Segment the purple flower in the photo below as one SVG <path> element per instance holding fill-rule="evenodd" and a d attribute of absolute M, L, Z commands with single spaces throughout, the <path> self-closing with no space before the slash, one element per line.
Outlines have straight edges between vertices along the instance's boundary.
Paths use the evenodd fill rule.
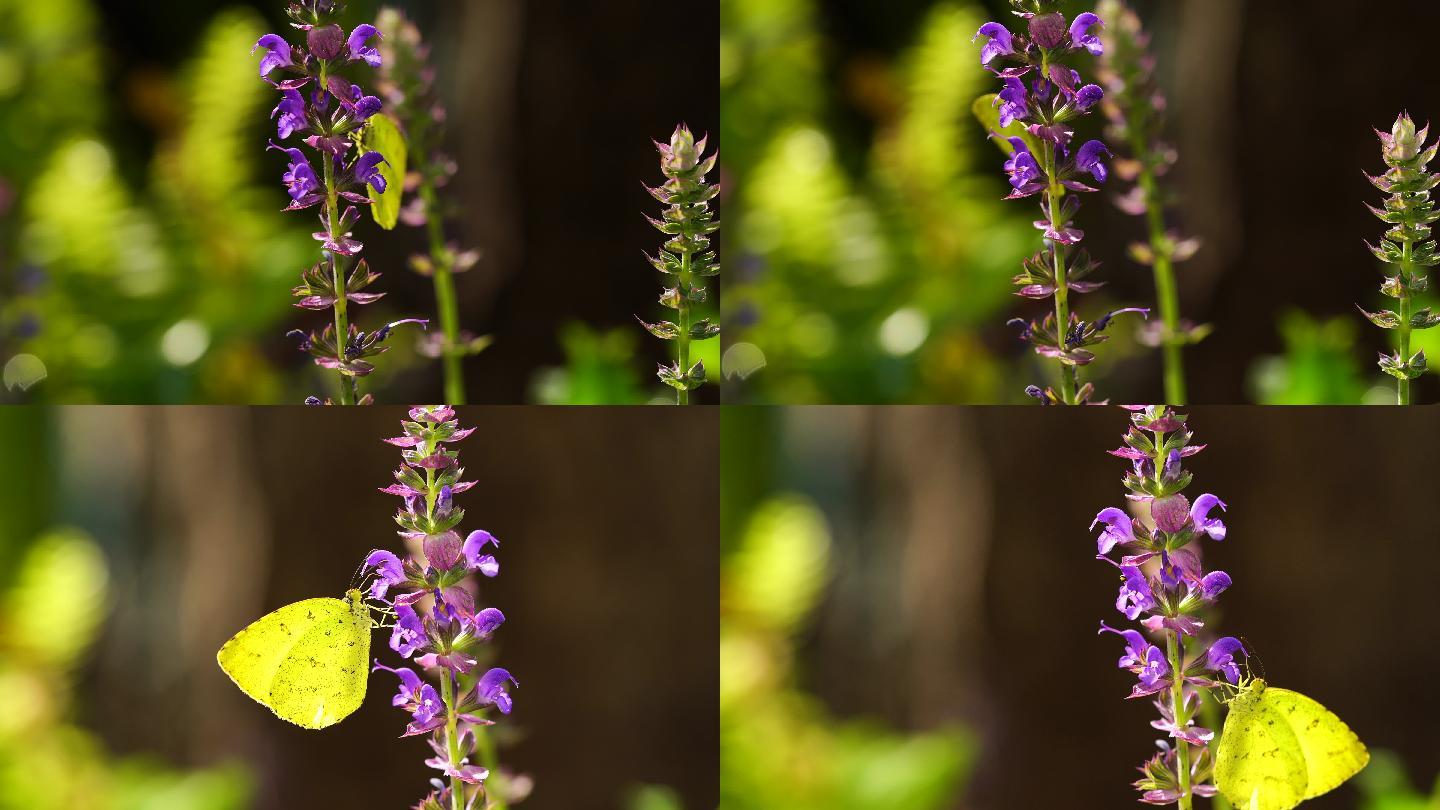
<path fill-rule="evenodd" d="M 471 621 L 472 632 L 478 637 L 483 639 L 491 637 L 505 621 L 505 616 L 500 610 L 492 607 L 481 610 Z"/>
<path fill-rule="evenodd" d="M 518 688 L 518 683 L 507 670 L 499 668 L 492 668 L 482 676 L 476 686 L 476 693 L 481 705 L 494 705 L 504 714 L 509 714 L 513 707 L 512 699 L 505 687 L 506 682 L 511 683 Z"/>
<path fill-rule="evenodd" d="M 493 555 L 483 553 L 486 546 L 493 544 L 498 550 L 500 542 L 488 532 L 481 530 L 471 532 L 464 541 L 462 552 L 468 568 L 478 571 L 487 577 L 495 577 L 499 571 L 499 563 Z"/>
<path fill-rule="evenodd" d="M 1209 513 L 1215 506 L 1219 506 L 1223 512 L 1227 506 L 1215 496 L 1207 493 L 1198 497 L 1191 508 L 1190 517 L 1196 531 L 1206 534 L 1211 538 L 1218 541 L 1223 541 L 1226 535 L 1226 528 L 1223 522 L 1218 518 L 1212 519 L 1208 517 Z"/>
<path fill-rule="evenodd" d="M 361 88 L 357 85 L 351 85 L 348 96 L 336 96 L 340 103 L 351 115 L 356 121 L 363 121 L 367 120 L 382 109 L 383 103 L 377 96 L 366 96 Z"/>
<path fill-rule="evenodd" d="M 260 77 L 268 79 L 270 73 L 279 68 L 293 66 L 290 45 L 285 39 L 275 34 L 267 34 L 259 39 L 250 54 L 261 48 L 266 48 L 266 53 L 262 58 L 259 67 Z"/>
<path fill-rule="evenodd" d="M 350 35 L 347 43 L 350 54 L 352 60 L 362 60 L 372 67 L 380 67 L 382 63 L 382 58 L 377 48 L 365 46 L 369 39 L 384 36 L 371 24 L 361 24 L 354 29 Z"/>
<path fill-rule="evenodd" d="M 1084 111 L 1087 110 L 1103 99 L 1104 93 L 1102 89 L 1098 86 L 1093 84 L 1087 84 L 1079 89 L 1074 96 L 1074 103 L 1077 109 Z"/>
<path fill-rule="evenodd" d="M 1136 542 L 1131 518 L 1123 510 L 1113 507 L 1102 510 L 1089 527 L 1092 531 L 1097 523 L 1105 522 L 1106 527 L 1098 537 L 1098 553 L 1102 555 L 1108 554 L 1116 545 L 1130 544 Z"/>
<path fill-rule="evenodd" d="M 415 651 L 425 644 L 425 628 L 417 612 L 408 604 L 396 603 L 396 622 L 393 628 L 389 646 L 403 657 L 409 659 Z"/>
<path fill-rule="evenodd" d="M 1096 140 L 1090 140 L 1080 147 L 1075 159 L 1075 166 L 1077 171 L 1090 173 L 1097 183 L 1104 183 L 1108 175 L 1108 171 L 1101 158 L 1110 156 L 1110 152 L 1103 142 Z"/>
<path fill-rule="evenodd" d="M 1102 55 L 1104 51 L 1103 44 L 1099 37 L 1089 33 L 1090 28 L 1104 25 L 1098 16 L 1093 13 L 1087 12 L 1079 15 L 1075 18 L 1070 27 L 1069 32 L 1072 43 L 1077 47 L 1085 49 L 1094 55 Z"/>
<path fill-rule="evenodd" d="M 392 706 L 403 708 L 412 714 L 416 726 L 430 726 L 444 709 L 443 702 L 434 687 L 422 681 L 414 671 L 407 667 L 393 669 L 376 661 L 372 670 L 385 670 L 396 674 L 400 680 L 399 690 L 392 700 Z"/>
<path fill-rule="evenodd" d="M 355 180 L 362 185 L 369 184 L 379 193 L 384 193 L 386 189 L 386 181 L 378 168 L 379 164 L 384 163 L 385 159 L 380 152 L 371 151 L 366 153 L 358 158 L 354 166 Z"/>
<path fill-rule="evenodd" d="M 1025 117 L 1027 113 L 1027 91 L 1024 82 L 1017 78 L 1006 78 L 1004 87 L 997 95 L 996 103 L 999 107 L 999 126 L 1003 128 L 1009 126 L 1014 120 Z"/>
<path fill-rule="evenodd" d="M 1063 42 L 1066 32 L 1063 14 L 1058 13 L 1038 14 L 1029 17 L 1028 30 L 1032 41 L 1042 49 L 1051 50 L 1056 49 Z"/>
<path fill-rule="evenodd" d="M 391 587 L 399 585 L 406 580 L 401 560 L 394 553 L 384 550 L 373 550 L 367 557 L 365 561 L 366 568 L 373 568 L 378 575 L 377 579 L 371 586 L 370 593 L 372 597 L 383 600 Z"/>
<path fill-rule="evenodd" d="M 1235 684 L 1239 682 L 1240 676 L 1240 671 L 1234 657 L 1237 653 L 1248 654 L 1243 644 L 1237 639 L 1233 637 L 1223 637 L 1212 644 L 1206 653 L 1206 668 L 1221 673 L 1229 683 Z"/>
<path fill-rule="evenodd" d="M 282 177 L 292 201 L 292 207 L 307 207 L 319 202 L 323 197 L 319 179 L 302 152 L 298 149 L 281 147 L 271 142 L 269 148 L 284 152 L 290 158 L 286 173 Z"/>
<path fill-rule="evenodd" d="M 1201 596 L 1208 601 L 1213 601 L 1225 590 L 1231 586 L 1233 580 L 1223 571 L 1216 570 L 1205 575 L 1200 581 Z"/>
<path fill-rule="evenodd" d="M 287 138 L 296 131 L 305 128 L 306 124 L 305 116 L 306 112 L 304 97 L 296 90 L 292 89 L 285 89 L 281 100 L 272 112 L 272 119 L 277 119 L 277 127 L 278 137 L 282 140 Z"/>
<path fill-rule="evenodd" d="M 1136 566 L 1125 565 L 1120 568 L 1123 578 L 1116 604 L 1116 608 L 1130 620 L 1134 620 L 1142 613 L 1154 607 L 1156 603 L 1148 580 Z"/>
<path fill-rule="evenodd" d="M 1008 138 L 1014 150 L 1004 165 L 1004 169 L 1010 176 L 1010 183 L 1013 190 L 1010 197 L 1019 197 L 1028 196 L 1044 189 L 1043 175 L 1037 162 L 1023 140 L 1017 137 Z"/>
<path fill-rule="evenodd" d="M 1144 665 L 1148 649 L 1152 647 L 1142 634 L 1133 629 L 1117 630 L 1108 626 L 1102 620 L 1100 633 L 1109 632 L 1122 636 L 1126 643 L 1126 653 L 1119 659 L 1118 667 L 1124 669 L 1133 669 L 1137 670 Z"/>
<path fill-rule="evenodd" d="M 1144 661 L 1138 673 L 1139 685 L 1145 693 L 1152 693 L 1159 688 L 1162 688 L 1170 671 L 1169 663 L 1165 655 L 1158 647 L 1151 645 L 1145 651 Z"/>
<path fill-rule="evenodd" d="M 997 56 L 1014 54 L 1013 39 L 1012 35 L 1005 26 L 996 22 L 988 22 L 980 27 L 972 42 L 982 36 L 987 37 L 986 43 L 982 46 L 981 57 L 981 65 L 987 65 Z"/>

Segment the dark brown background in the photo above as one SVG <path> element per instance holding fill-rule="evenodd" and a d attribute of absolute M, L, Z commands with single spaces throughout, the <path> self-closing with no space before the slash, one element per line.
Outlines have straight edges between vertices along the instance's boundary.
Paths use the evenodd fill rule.
<path fill-rule="evenodd" d="M 389 705 L 396 679 L 377 672 L 364 707 L 343 723 L 320 733 L 290 727 L 238 692 L 215 663 L 215 652 L 228 636 L 268 611 L 301 598 L 341 594 L 370 548 L 399 546 L 390 517 L 400 500 L 377 492 L 399 461 L 398 450 L 380 441 L 399 432 L 399 409 L 70 408 L 31 416 L 56 453 L 56 521 L 81 526 L 100 542 L 113 569 L 113 606 L 92 666 L 80 688 L 79 718 L 118 752 L 150 751 L 179 766 L 239 758 L 251 764 L 263 789 L 255 807 L 409 807 L 426 792 L 428 747 L 422 738 L 398 739 L 407 717 Z M 495 661 L 519 678 L 515 712 L 496 729 L 506 735 L 501 763 L 532 775 L 537 785 L 527 807 L 618 808 L 628 787 L 643 782 L 672 785 L 690 808 L 716 805 L 717 454 L 718 423 L 713 410 L 530 408 L 464 409 L 461 420 L 479 429 L 457 447 L 475 488 L 457 499 L 468 513 L 461 529 L 487 528 L 502 540 L 501 575 L 482 583 L 481 601 L 506 612 Z M 372 654 L 392 667 L 399 663 L 384 631 L 375 634 Z"/>
<path fill-rule="evenodd" d="M 756 482 L 726 493 L 725 514 L 741 514 L 759 491 L 797 490 L 813 497 L 827 514 L 835 540 L 835 577 L 800 650 L 801 681 L 839 715 L 876 717 L 901 729 L 929 729 L 959 722 L 981 735 L 972 784 L 951 806 L 973 810 L 1043 807 L 1137 807 L 1133 769 L 1153 751 L 1152 706 L 1125 700 L 1134 677 L 1114 666 L 1123 646 L 1113 636 L 1096 636 L 1099 622 L 1125 623 L 1113 606 L 1118 580 L 1112 568 L 1096 560 L 1091 520 L 1105 506 L 1123 506 L 1125 463 L 1104 453 L 1118 446 L 1128 415 L 1118 409 L 837 408 L 727 413 L 726 436 L 726 481 Z M 1440 558 L 1433 512 L 1440 421 L 1431 412 L 1349 408 L 1208 408 L 1191 409 L 1198 442 L 1210 446 L 1188 463 L 1196 478 L 1188 495 L 1213 492 L 1229 504 L 1227 540 L 1205 544 L 1208 566 L 1228 571 L 1236 584 L 1222 598 L 1214 630 L 1247 638 L 1260 655 L 1255 667 L 1274 683 L 1313 696 L 1346 719 L 1370 748 L 1397 752 L 1417 786 L 1428 791 L 1440 769 L 1433 728 L 1440 704 L 1432 686 L 1440 672 L 1435 575 Z M 1306 808 L 1356 808 L 1358 794 L 1348 785 Z"/>

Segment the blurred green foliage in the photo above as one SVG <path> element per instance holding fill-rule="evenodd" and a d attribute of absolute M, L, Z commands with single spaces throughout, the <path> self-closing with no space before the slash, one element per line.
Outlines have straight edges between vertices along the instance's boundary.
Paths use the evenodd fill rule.
<path fill-rule="evenodd" d="M 1283 355 L 1259 359 L 1251 369 L 1251 387 L 1257 403 L 1267 405 L 1332 404 L 1354 404 L 1377 401 L 1384 403 L 1393 401 L 1393 382 L 1388 387 L 1371 366 L 1362 367 L 1354 351 L 1360 320 L 1347 316 L 1318 321 L 1300 310 L 1290 310 L 1280 316 L 1278 327 L 1286 349 Z"/>
<path fill-rule="evenodd" d="M 237 810 L 249 806 L 253 790 L 251 778 L 243 768 L 230 766 L 190 772 L 179 771 L 147 756 L 117 757 L 93 734 L 74 723 L 75 702 L 85 700 L 77 691 L 77 674 L 104 621 L 108 599 L 108 572 L 100 551 L 88 537 L 75 531 L 59 530 L 44 535 L 28 546 L 0 597 L 0 692 L 6 696 L 7 711 L 0 713 L 0 808 L 35 810 Z"/>
<path fill-rule="evenodd" d="M 669 788 L 663 786 L 647 785 L 635 789 L 629 796 L 625 804 L 626 810 L 682 810 L 683 806 L 677 794 Z"/>
<path fill-rule="evenodd" d="M 257 182 L 262 168 L 261 132 L 271 94 L 257 78 L 249 50 L 266 25 L 252 10 L 218 13 L 198 37 L 198 49 L 178 83 L 152 73 L 134 77 L 128 89 L 160 139 L 148 172 L 126 164 L 129 158 L 107 142 L 93 11 L 85 0 L 62 0 L 40 4 L 0 0 L 0 18 L 28 20 L 26 33 L 0 49 L 0 75 L 7 53 L 30 68 L 37 80 L 20 82 L 0 113 L 54 105 L 41 137 L 7 138 L 5 154 L 28 168 L 0 167 L 19 195 L 18 232 L 9 236 L 16 282 L 2 315 L 9 331 L 21 331 L 10 350 L 39 360 L 46 378 L 28 391 L 36 399 L 71 402 L 241 401 L 264 402 L 293 398 L 258 347 L 290 313 L 288 290 L 299 268 L 313 259 L 314 249 L 300 219 L 281 215 L 278 185 Z M 33 32 L 64 31 L 48 39 Z"/>
<path fill-rule="evenodd" d="M 1363 797 L 1359 807 L 1363 810 L 1440 810 L 1440 780 L 1436 784 L 1429 795 L 1422 794 L 1415 790 L 1405 772 L 1403 764 L 1395 754 L 1387 751 L 1372 751 L 1371 763 L 1354 779 Z"/>
<path fill-rule="evenodd" d="M 542 369 L 530 380 L 530 399 L 536 403 L 551 405 L 587 405 L 674 404 L 674 391 L 654 383 L 654 375 L 637 353 L 639 341 L 645 334 L 643 330 L 630 326 L 601 331 L 578 322 L 571 322 L 561 327 L 560 340 L 566 356 L 566 366 Z M 709 340 L 691 344 L 692 358 L 703 362 L 707 369 L 719 368 L 719 341 Z"/>
<path fill-rule="evenodd" d="M 829 577 L 830 537 L 822 515 L 811 503 L 792 495 L 764 498 L 746 522 L 737 543 L 722 559 L 720 649 L 721 809 L 742 810 L 783 807 L 789 810 L 924 810 L 954 805 L 974 755 L 974 741 L 966 732 L 949 730 L 906 736 L 865 721 L 835 721 L 818 699 L 804 693 L 796 684 L 794 638 L 820 598 Z"/>
<path fill-rule="evenodd" d="M 993 89 L 970 41 L 984 18 L 972 2 L 937 2 L 920 23 L 912 45 L 891 65 L 872 58 L 847 58 L 837 67 L 829 63 L 815 0 L 722 0 L 721 83 L 724 168 L 746 179 L 735 191 L 726 238 L 728 273 L 722 304 L 727 332 L 726 372 L 749 377 L 733 386 L 743 400 L 788 402 L 1003 401 L 1018 399 L 1030 365 L 996 357 L 983 333 L 1003 333 L 1004 311 L 1013 306 L 1009 279 L 1038 243 L 1023 205 L 1005 204 L 999 152 L 987 143 L 970 110 L 975 98 Z M 834 122 L 864 115 L 874 134 L 861 136 Z"/>

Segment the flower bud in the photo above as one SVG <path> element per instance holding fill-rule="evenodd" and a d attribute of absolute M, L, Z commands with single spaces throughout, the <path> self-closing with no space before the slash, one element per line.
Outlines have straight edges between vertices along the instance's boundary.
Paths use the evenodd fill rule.
<path fill-rule="evenodd" d="M 1179 493 L 1156 499 L 1151 504 L 1151 516 L 1157 529 L 1169 533 L 1178 532 L 1186 526 L 1190 518 L 1190 504 L 1183 494 Z"/>
<path fill-rule="evenodd" d="M 321 27 L 312 28 L 307 34 L 307 42 L 309 49 L 313 55 L 322 60 L 332 60 L 337 58 L 345 46 L 345 33 L 339 25 L 332 24 Z"/>
<path fill-rule="evenodd" d="M 1049 50 L 1054 49 L 1064 42 L 1068 33 L 1064 15 L 1057 13 L 1038 15 L 1029 19 L 1029 33 L 1033 42 L 1041 48 Z"/>

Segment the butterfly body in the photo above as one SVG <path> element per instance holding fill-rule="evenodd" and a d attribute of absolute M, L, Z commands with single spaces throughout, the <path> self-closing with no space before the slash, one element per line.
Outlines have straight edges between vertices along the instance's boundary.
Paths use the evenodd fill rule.
<path fill-rule="evenodd" d="M 369 671 L 370 614 L 360 590 L 350 590 L 345 599 L 327 598 L 308 599 L 277 609 L 243 629 L 223 645 L 217 655 L 218 664 L 243 692 L 275 713 L 279 718 L 308 729 L 328 728 L 354 712 L 363 703 Z"/>
<path fill-rule="evenodd" d="M 1215 785 L 1238 810 L 1287 810 L 1337 787 L 1364 768 L 1369 759 L 1368 751 L 1352 730 L 1332 712 L 1309 697 L 1293 691 L 1267 686 L 1263 680 L 1257 678 L 1245 684 L 1230 703 L 1215 761 Z"/>

